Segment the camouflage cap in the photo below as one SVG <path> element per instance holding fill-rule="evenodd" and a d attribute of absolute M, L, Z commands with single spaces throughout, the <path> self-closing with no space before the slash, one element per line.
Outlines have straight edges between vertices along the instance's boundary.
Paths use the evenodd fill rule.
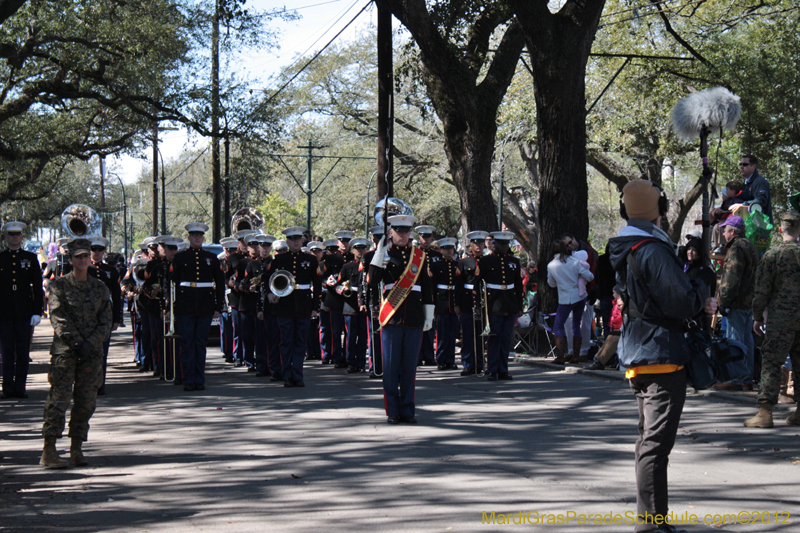
<path fill-rule="evenodd" d="M 780 215 L 781 226 L 786 227 L 794 227 L 800 225 L 800 212 L 793 210 L 788 210 Z"/>
<path fill-rule="evenodd" d="M 83 238 L 78 238 L 69 242 L 67 246 L 69 253 L 71 257 L 75 257 L 81 254 L 89 254 L 91 247 L 91 240 Z"/>

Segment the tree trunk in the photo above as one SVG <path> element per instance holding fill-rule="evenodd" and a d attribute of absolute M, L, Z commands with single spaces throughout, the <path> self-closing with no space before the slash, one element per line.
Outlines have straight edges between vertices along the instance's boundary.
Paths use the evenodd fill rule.
<path fill-rule="evenodd" d="M 586 63 L 605 1 L 585 2 L 568 0 L 557 13 L 550 13 L 547 0 L 509 0 L 524 33 L 530 55 L 533 74 L 534 94 L 537 106 L 537 134 L 539 146 L 539 219 L 540 223 L 539 270 L 544 273 L 551 256 L 550 250 L 552 241 L 567 231 L 581 239 L 588 239 L 588 188 L 586 170 L 586 112 L 585 89 Z M 555 310 L 558 293 L 543 282 L 540 286 L 540 301 L 544 312 Z"/>

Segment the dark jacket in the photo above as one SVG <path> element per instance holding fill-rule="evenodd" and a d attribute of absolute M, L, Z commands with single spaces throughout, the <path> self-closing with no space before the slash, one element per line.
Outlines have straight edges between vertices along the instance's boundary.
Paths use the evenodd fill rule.
<path fill-rule="evenodd" d="M 319 311 L 319 299 L 312 296 L 319 293 L 321 289 L 320 274 L 317 258 L 313 255 L 301 252 L 286 252 L 273 258 L 267 271 L 261 277 L 266 276 L 268 285 L 274 273 L 282 269 L 291 273 L 297 286 L 289 295 L 280 298 L 272 307 L 273 314 L 278 317 L 291 318 L 310 318 L 313 311 Z"/>
<path fill-rule="evenodd" d="M 218 259 L 216 255 L 204 249 L 189 248 L 176 254 L 171 266 L 171 277 L 176 286 L 176 300 L 174 306 L 176 315 L 213 316 L 215 312 L 222 312 L 224 307 L 224 283 L 222 270 Z M 213 286 L 193 287 L 193 283 L 213 284 Z"/>
<path fill-rule="evenodd" d="M 667 235 L 650 222 L 632 219 L 619 235 L 609 240 L 611 263 L 617 275 L 618 286 L 622 291 L 626 306 L 624 313 L 622 334 L 618 350 L 621 366 L 632 367 L 659 364 L 685 365 L 689 352 L 682 328 L 683 323 L 699 314 L 703 309 L 708 289 L 702 281 L 688 279 Z M 630 268 L 628 262 L 629 255 L 635 268 Z"/>
<path fill-rule="evenodd" d="M 759 260 L 758 252 L 754 244 L 748 239 L 744 237 L 735 237 L 725 245 L 726 254 L 719 289 L 719 307 L 723 313 L 728 309 L 751 309 L 754 297 L 755 281 Z"/>
<path fill-rule="evenodd" d="M 434 303 L 431 281 L 423 262 L 423 266 L 420 270 L 415 283 L 415 287 L 402 302 L 390 319 L 388 324 L 413 328 L 422 328 L 425 320 L 424 305 Z M 388 296 L 395 282 L 402 277 L 411 258 L 411 247 L 397 248 L 393 246 L 387 253 L 387 260 L 383 269 L 370 264 L 368 274 L 368 284 L 373 288 L 377 288 L 380 282 L 384 282 L 384 299 Z"/>
<path fill-rule="evenodd" d="M 747 205 L 754 203 L 760 204 L 762 212 L 768 216 L 770 223 L 773 223 L 771 196 L 769 185 L 766 179 L 755 170 L 751 176 L 749 183 L 745 183 L 739 198 L 744 200 L 742 204 Z"/>
<path fill-rule="evenodd" d="M 455 314 L 455 309 L 458 305 L 458 293 L 461 289 L 461 273 L 458 267 L 458 261 L 454 259 L 448 260 L 442 258 L 430 264 L 429 269 L 432 279 L 432 284 L 435 296 L 435 314 Z"/>
<path fill-rule="evenodd" d="M 29 320 L 32 315 L 43 315 L 43 307 L 42 271 L 36 255 L 20 248 L 16 250 L 6 250 L 0 253 L 0 295 L 4 304 L 0 307 L 0 320 Z"/>
<path fill-rule="evenodd" d="M 509 253 L 502 254 L 494 253 L 478 259 L 478 266 L 475 279 L 476 289 L 481 291 L 485 288 L 480 282 L 485 282 L 488 312 L 490 315 L 507 316 L 519 315 L 522 309 L 523 301 L 523 294 L 520 260 Z"/>

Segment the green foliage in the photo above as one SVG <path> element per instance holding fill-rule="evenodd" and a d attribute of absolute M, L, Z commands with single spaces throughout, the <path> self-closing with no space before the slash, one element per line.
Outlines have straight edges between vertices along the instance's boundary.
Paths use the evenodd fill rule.
<path fill-rule="evenodd" d="M 262 229 L 263 233 L 272 235 L 282 239 L 282 230 L 291 226 L 305 226 L 306 210 L 306 202 L 304 198 L 293 203 L 286 200 L 279 195 L 269 194 L 257 208 L 261 212 L 264 217 L 265 223 Z"/>

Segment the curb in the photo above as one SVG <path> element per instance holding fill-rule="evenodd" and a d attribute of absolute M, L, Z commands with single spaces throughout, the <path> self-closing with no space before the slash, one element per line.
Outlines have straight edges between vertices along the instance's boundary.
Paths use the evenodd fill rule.
<path fill-rule="evenodd" d="M 564 366 L 551 363 L 528 356 L 518 354 L 513 358 L 515 362 L 525 365 L 560 371 L 573 374 L 583 374 L 591 377 L 607 379 L 619 381 L 627 381 L 622 373 L 617 371 L 596 371 L 574 366 Z M 709 389 L 703 390 L 696 390 L 690 387 L 687 391 L 691 394 L 724 401 L 728 401 L 750 405 L 757 406 L 757 398 L 748 396 L 742 396 L 722 391 L 718 391 Z M 779 403 L 772 407 L 774 410 L 785 411 L 791 411 L 795 409 L 795 404 Z"/>

